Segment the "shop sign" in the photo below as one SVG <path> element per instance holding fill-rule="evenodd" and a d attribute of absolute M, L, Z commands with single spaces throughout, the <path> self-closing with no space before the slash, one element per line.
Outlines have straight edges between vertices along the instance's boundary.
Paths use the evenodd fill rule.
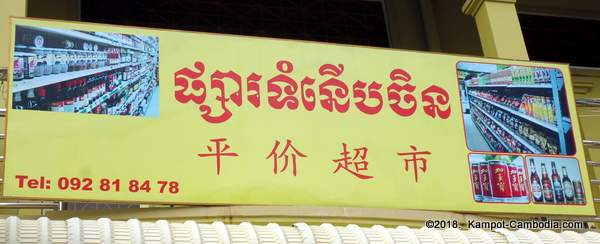
<path fill-rule="evenodd" d="M 15 198 L 189 204 L 258 204 L 346 206 L 484 212 L 497 212 L 593 215 L 594 211 L 569 72 L 567 64 L 516 61 L 312 42 L 44 20 L 12 19 L 8 102 L 6 160 L 4 195 Z"/>

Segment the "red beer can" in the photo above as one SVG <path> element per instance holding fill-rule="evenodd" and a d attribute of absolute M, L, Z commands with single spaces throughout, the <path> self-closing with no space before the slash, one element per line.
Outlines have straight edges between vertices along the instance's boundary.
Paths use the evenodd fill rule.
<path fill-rule="evenodd" d="M 527 187 L 524 174 L 524 171 L 522 166 L 519 166 L 518 169 L 519 186 L 520 188 L 521 196 L 527 197 L 528 195 Z"/>
<path fill-rule="evenodd" d="M 483 199 L 484 200 L 486 200 L 492 198 L 492 194 L 490 177 L 489 170 L 489 164 L 486 162 L 480 162 L 479 165 L 479 173 L 481 184 L 481 188 Z"/>
<path fill-rule="evenodd" d="M 472 163 L 471 166 L 472 181 L 473 187 L 474 197 L 477 202 L 481 202 L 483 197 L 482 195 L 480 178 L 479 169 L 479 163 Z"/>
<path fill-rule="evenodd" d="M 522 197 L 521 192 L 520 185 L 518 177 L 518 170 L 515 164 L 513 163 L 509 163 L 507 164 L 509 175 L 510 185 L 512 196 L 513 197 Z"/>
<path fill-rule="evenodd" d="M 503 162 L 499 160 L 488 160 L 489 165 L 492 194 L 495 200 L 502 202 L 506 201 L 512 197 L 510 182 L 509 177 L 509 171 L 507 165 Z"/>

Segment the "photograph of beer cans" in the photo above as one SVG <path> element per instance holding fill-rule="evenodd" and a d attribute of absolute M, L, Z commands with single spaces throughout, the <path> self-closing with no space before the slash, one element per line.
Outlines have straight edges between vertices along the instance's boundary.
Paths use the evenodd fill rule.
<path fill-rule="evenodd" d="M 469 161 L 474 199 L 476 202 L 493 203 L 529 203 L 529 195 L 527 185 L 527 180 L 523 157 L 516 155 L 475 154 L 469 154 Z"/>
<path fill-rule="evenodd" d="M 561 70 L 554 68 L 467 62 L 458 62 L 457 71 L 467 147 L 472 151 L 483 152 L 516 153 L 562 155 L 573 155 L 575 150 L 573 134 L 565 91 L 564 79 Z"/>
<path fill-rule="evenodd" d="M 540 204 L 570 204 L 585 205 L 586 202 L 578 160 L 574 158 L 546 157 L 527 157 L 530 189 L 532 198 L 532 202 Z"/>
<path fill-rule="evenodd" d="M 13 109 L 58 112 L 140 116 L 158 116 L 159 101 L 158 62 L 158 37 L 149 36 L 65 29 L 37 26 L 18 25 L 15 30 L 13 60 L 13 72 L 11 88 Z"/>

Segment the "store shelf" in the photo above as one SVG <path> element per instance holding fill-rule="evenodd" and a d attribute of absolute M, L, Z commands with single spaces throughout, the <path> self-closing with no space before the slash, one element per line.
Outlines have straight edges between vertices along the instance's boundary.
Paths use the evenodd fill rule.
<path fill-rule="evenodd" d="M 19 25 L 19 27 L 37 31 L 40 31 L 60 35 L 72 38 L 94 42 L 107 45 L 116 47 L 120 47 L 134 50 L 147 53 L 151 55 L 156 55 L 154 54 L 139 48 L 130 46 L 124 43 L 117 40 L 112 39 L 107 36 L 102 36 L 93 35 L 74 30 L 64 29 L 50 28 L 46 27 L 23 25 Z M 69 50 L 74 50 L 72 49 L 66 49 Z"/>
<path fill-rule="evenodd" d="M 91 104 L 89 105 L 85 108 L 80 111 L 80 113 L 89 113 L 92 109 L 101 104 L 113 95 L 120 91 L 121 90 L 125 87 L 126 87 L 133 82 L 139 79 L 147 73 L 147 71 L 144 71 L 139 75 L 134 78 L 124 82 L 120 85 L 108 93 L 104 94 L 104 95 L 97 99 Z"/>
<path fill-rule="evenodd" d="M 104 52 L 100 51 L 92 51 L 84 50 L 72 49 L 58 48 L 38 47 L 26 46 L 18 45 L 14 47 L 17 49 L 27 49 L 31 50 L 50 51 L 57 51 L 70 52 L 89 53 L 100 54 Z M 35 54 L 29 53 L 25 53 L 28 54 L 31 56 L 35 56 Z M 17 52 L 15 52 L 15 55 L 18 55 Z"/>
<path fill-rule="evenodd" d="M 496 132 L 486 124 L 481 123 L 487 130 L 491 134 L 495 137 L 498 142 L 507 150 L 505 151 L 509 151 L 510 148 L 500 136 L 496 134 Z M 493 148 L 491 144 L 486 140 L 486 142 L 490 148 L 491 149 L 493 150 Z M 478 127 L 481 125 L 479 124 L 474 122 L 477 128 Z M 483 131 L 480 132 L 483 133 Z"/>
<path fill-rule="evenodd" d="M 34 30 L 46 32 L 65 36 L 73 38 L 85 40 L 113 46 L 116 44 L 112 42 L 103 38 L 92 35 L 85 33 L 73 30 L 52 28 L 36 26 L 23 25 L 19 25 L 19 27 Z"/>
<path fill-rule="evenodd" d="M 552 89 L 552 85 L 548 83 L 549 84 L 500 84 L 480 85 L 467 85 L 467 87 L 471 88 L 476 87 L 474 88 L 480 87 L 484 88 L 488 87 L 493 88 L 523 88 L 542 89 Z"/>
<path fill-rule="evenodd" d="M 106 35 L 102 32 L 95 32 L 94 34 L 102 38 L 106 38 L 106 39 L 115 43 L 115 44 L 112 45 L 116 46 L 126 48 L 137 51 L 147 53 L 151 55 L 155 55 L 152 53 L 137 47 L 135 47 L 127 43 L 123 42 L 120 40 L 114 39 L 110 36 Z"/>
<path fill-rule="evenodd" d="M 558 129 L 557 126 L 544 121 L 533 117 L 514 110 L 510 108 L 495 102 L 488 99 L 476 96 L 470 94 L 468 95 L 488 103 L 508 112 L 521 118 L 529 121 L 533 123 L 548 129 L 554 132 L 558 133 Z"/>
<path fill-rule="evenodd" d="M 26 79 L 19 81 L 13 82 L 13 93 L 27 90 L 39 87 L 41 87 L 65 81 L 79 78 L 103 72 L 138 64 L 139 63 L 126 63 L 122 64 L 119 64 L 107 66 L 99 68 L 79 71 L 75 71 L 57 74 L 49 75 L 38 77 L 31 79 Z"/>
<path fill-rule="evenodd" d="M 520 142 L 523 145 L 530 151 L 536 154 L 540 154 L 544 152 L 538 147 L 531 143 L 527 140 L 521 137 L 522 136 L 516 133 L 511 129 L 506 126 L 501 122 L 477 105 L 471 102 L 471 106 L 476 107 L 480 112 L 484 114 L 499 126 L 505 131 L 510 134 L 513 138 Z"/>
<path fill-rule="evenodd" d="M 483 150 L 486 151 L 495 151 L 496 149 L 494 145 L 490 141 L 485 138 L 484 139 L 485 142 L 488 146 L 489 150 Z M 474 123 L 474 124 L 478 131 L 479 130 L 483 137 L 484 129 L 480 128 L 480 125 L 476 123 Z M 502 141 L 499 141 L 497 142 L 501 144 L 501 146 L 505 148 L 505 151 L 508 151 Z M 494 137 L 498 138 L 492 132 L 488 132 L 491 133 Z M 490 130 L 488 129 L 487 129 L 488 131 Z"/>

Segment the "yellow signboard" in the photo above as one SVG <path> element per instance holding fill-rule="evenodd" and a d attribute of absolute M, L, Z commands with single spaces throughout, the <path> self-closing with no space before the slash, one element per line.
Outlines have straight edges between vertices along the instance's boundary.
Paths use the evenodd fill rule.
<path fill-rule="evenodd" d="M 589 181 L 583 153 L 568 66 L 563 64 L 513 61 L 309 42 L 29 19 L 12 19 L 11 53 L 4 195 L 17 198 L 164 203 L 326 205 L 484 212 L 507 212 L 594 215 Z"/>

